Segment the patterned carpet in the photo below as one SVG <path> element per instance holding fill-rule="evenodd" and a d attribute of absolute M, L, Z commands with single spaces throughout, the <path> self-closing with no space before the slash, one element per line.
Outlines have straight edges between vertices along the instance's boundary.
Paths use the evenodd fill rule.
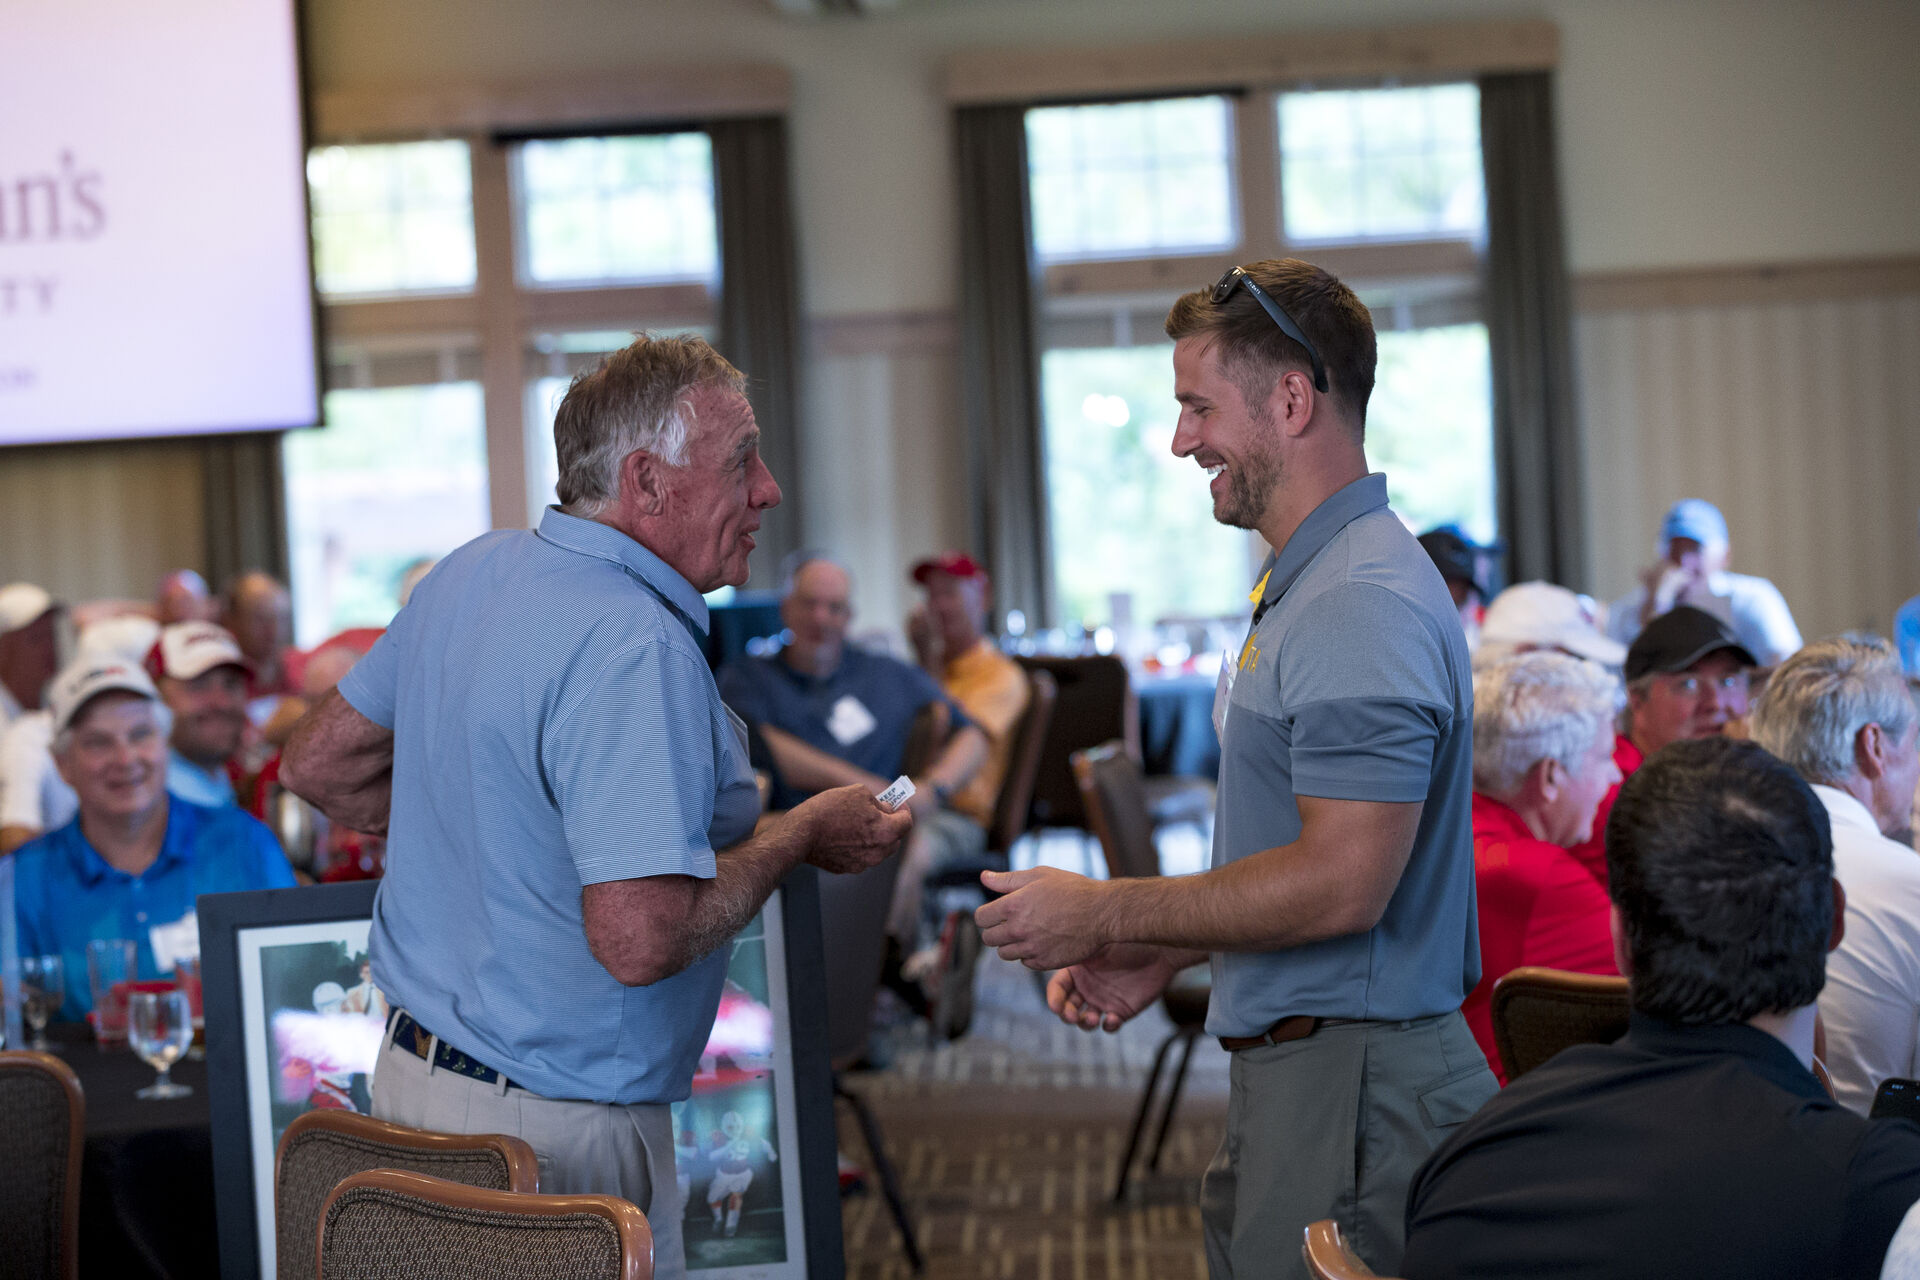
<path fill-rule="evenodd" d="M 849 1075 L 845 1083 L 869 1102 L 879 1121 L 900 1175 L 930 1280 L 989 1277 L 1001 1280 L 1146 1280 L 1205 1275 L 1197 1201 L 1199 1178 L 1220 1139 L 1226 1111 L 1227 1055 L 1208 1039 L 1198 1043 L 1157 1175 L 1136 1174 L 1124 1208 L 1108 1203 L 1133 1113 L 1156 1049 L 1171 1027 L 1157 1009 L 1114 1036 L 1085 1034 L 1061 1024 L 1047 1012 L 1031 974 L 988 953 L 981 961 L 973 1031 L 954 1044 L 902 1043 L 887 1070 Z M 843 1202 L 848 1280 L 904 1280 L 912 1274 L 875 1178 L 866 1192 Z M 864 1165 L 867 1153 L 849 1108 L 840 1106 L 841 1151 Z"/>

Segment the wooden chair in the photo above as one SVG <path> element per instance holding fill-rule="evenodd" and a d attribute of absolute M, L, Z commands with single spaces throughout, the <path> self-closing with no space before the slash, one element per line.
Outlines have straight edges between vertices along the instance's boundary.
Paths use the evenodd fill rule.
<path fill-rule="evenodd" d="M 1017 660 L 1029 673 L 1046 672 L 1057 684 L 1057 696 L 1041 747 L 1030 811 L 1034 825 L 1088 829 L 1085 808 L 1071 769 L 1071 753 L 1117 739 L 1127 742 L 1129 753 L 1138 759 L 1138 719 L 1127 669 L 1121 659 L 1108 654 L 1073 657 L 1023 656 Z"/>
<path fill-rule="evenodd" d="M 304 1280 L 314 1275 L 316 1241 L 328 1196 L 348 1176 L 375 1169 L 399 1169 L 478 1188 L 527 1193 L 538 1192 L 538 1168 L 534 1150 L 520 1138 L 499 1134 L 455 1135 L 418 1130 L 346 1111 L 316 1109 L 294 1119 L 282 1136 L 275 1159 L 275 1203 L 277 1274 L 284 1280 Z"/>
<path fill-rule="evenodd" d="M 1366 1264 L 1353 1253 L 1344 1240 L 1336 1222 L 1332 1218 L 1311 1223 L 1304 1231 L 1302 1254 L 1312 1280 L 1364 1280 L 1377 1276 Z"/>
<path fill-rule="evenodd" d="M 1509 1083 L 1572 1045 L 1590 1043 L 1611 1043 L 1625 1033 L 1628 1023 L 1628 981 L 1625 977 L 1584 974 L 1529 966 L 1518 968 L 1496 980 L 1489 1003 L 1495 1046 L 1507 1071 Z"/>
<path fill-rule="evenodd" d="M 1161 875 L 1144 781 L 1139 765 L 1119 740 L 1074 753 L 1070 760 L 1092 828 L 1105 854 L 1111 878 L 1143 878 Z M 1161 998 L 1161 1006 L 1175 1027 L 1158 1048 L 1120 1164 L 1112 1201 L 1123 1203 L 1134 1159 L 1150 1115 L 1153 1101 L 1168 1055 L 1177 1041 L 1184 1046 L 1168 1092 L 1147 1166 L 1149 1173 L 1157 1169 L 1196 1041 L 1202 1036 L 1210 997 L 1210 975 L 1197 967 L 1178 976 Z"/>
<path fill-rule="evenodd" d="M 406 1171 L 383 1169 L 352 1174 L 327 1196 L 322 1211 L 313 1267 L 321 1280 L 383 1280 L 396 1275 L 427 1277 L 458 1276 L 466 1280 L 542 1280 L 561 1275 L 573 1280 L 650 1280 L 653 1273 L 653 1234 L 642 1211 L 627 1201 L 607 1195 L 546 1195 L 475 1187 Z"/>
<path fill-rule="evenodd" d="M 1057 680 L 1046 670 L 1028 670 L 1029 702 L 1018 723 L 1006 773 L 998 793 L 987 842 L 988 852 L 1005 857 L 1029 826 L 1035 789 L 1059 691 Z"/>
<path fill-rule="evenodd" d="M 5 1248 L 5 1275 L 53 1280 L 75 1280 L 78 1274 L 77 1253 L 80 1186 L 86 1105 L 80 1080 L 66 1063 L 48 1053 L 18 1051 L 0 1053 L 0 1202 L 0 1242 Z"/>

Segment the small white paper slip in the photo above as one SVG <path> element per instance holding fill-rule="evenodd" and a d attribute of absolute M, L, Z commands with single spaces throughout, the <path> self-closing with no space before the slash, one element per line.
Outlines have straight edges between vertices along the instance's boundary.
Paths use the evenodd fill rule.
<path fill-rule="evenodd" d="M 1231 696 L 1237 670 L 1238 656 L 1232 650 L 1223 651 L 1212 710 L 1212 721 L 1217 740 L 1224 742 L 1224 731 L 1231 703 Z"/>
<path fill-rule="evenodd" d="M 197 930 L 197 914 L 191 911 L 178 920 L 165 924 L 154 926 L 149 930 L 151 947 L 157 968 L 162 972 L 172 972 L 179 958 L 197 959 L 199 955 L 199 942 Z"/>
<path fill-rule="evenodd" d="M 916 793 L 916 789 L 909 777 L 903 775 L 898 778 L 876 797 L 877 802 L 890 811 L 895 811 Z"/>

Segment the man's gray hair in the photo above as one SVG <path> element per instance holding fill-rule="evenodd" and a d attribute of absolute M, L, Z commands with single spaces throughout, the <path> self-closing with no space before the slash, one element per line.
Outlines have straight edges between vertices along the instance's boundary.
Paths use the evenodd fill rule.
<path fill-rule="evenodd" d="M 1798 651 L 1775 668 L 1751 714 L 1751 729 L 1755 740 L 1810 781 L 1834 786 L 1856 774 L 1855 742 L 1860 729 L 1873 722 L 1896 739 L 1904 735 L 1918 714 L 1893 646 L 1880 637 L 1851 635 L 1821 640 Z"/>
<path fill-rule="evenodd" d="M 148 698 L 144 700 L 152 707 L 158 733 L 164 739 L 170 737 L 174 717 L 171 708 L 163 701 Z M 72 746 L 77 725 L 72 722 L 54 737 L 49 752 L 56 757 L 65 755 Z M 81 714 L 75 716 L 76 721 L 82 719 L 94 700 L 90 699 L 87 705 L 81 708 Z M 107 689 L 103 694 L 116 691 Z"/>
<path fill-rule="evenodd" d="M 643 449 L 670 466 L 684 466 L 694 425 L 687 397 L 698 387 L 711 385 L 738 392 L 744 390 L 744 376 L 699 337 L 654 337 L 640 333 L 633 344 L 602 359 L 596 370 L 576 376 L 556 413 L 554 429 L 560 504 L 566 514 L 589 519 L 599 517 L 619 496 L 621 462 L 631 453 Z"/>
<path fill-rule="evenodd" d="M 1530 769 L 1542 759 L 1554 759 L 1570 772 L 1578 773 L 1604 725 L 1612 722 L 1622 700 L 1620 680 L 1599 664 L 1554 651 L 1529 651 L 1479 669 L 1474 679 L 1473 772 L 1475 790 L 1496 798 L 1509 798 L 1519 791 Z"/>

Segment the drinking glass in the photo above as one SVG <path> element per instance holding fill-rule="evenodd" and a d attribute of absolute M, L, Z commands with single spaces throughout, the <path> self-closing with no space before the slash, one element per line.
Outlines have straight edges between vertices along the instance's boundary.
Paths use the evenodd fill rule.
<path fill-rule="evenodd" d="M 97 1037 L 103 1043 L 119 1042 L 127 1038 L 128 989 L 136 974 L 136 943 L 129 939 L 97 939 L 89 942 L 87 951 L 88 979 L 94 1007 L 91 1018 Z"/>
<path fill-rule="evenodd" d="M 170 1067 L 183 1056 L 192 1040 L 193 1031 L 190 1005 L 186 994 L 178 990 L 135 992 L 129 997 L 127 1011 L 130 1043 L 135 1052 L 158 1072 L 156 1082 L 135 1094 L 140 1099 L 173 1099 L 192 1095 L 191 1087 L 170 1082 Z"/>
<path fill-rule="evenodd" d="M 63 958 L 59 955 L 23 956 L 21 962 L 21 986 L 22 1014 L 34 1033 L 29 1048 L 42 1052 L 51 1052 L 53 1047 L 45 1035 L 45 1029 L 51 1017 L 63 1004 L 65 997 L 65 978 Z"/>

